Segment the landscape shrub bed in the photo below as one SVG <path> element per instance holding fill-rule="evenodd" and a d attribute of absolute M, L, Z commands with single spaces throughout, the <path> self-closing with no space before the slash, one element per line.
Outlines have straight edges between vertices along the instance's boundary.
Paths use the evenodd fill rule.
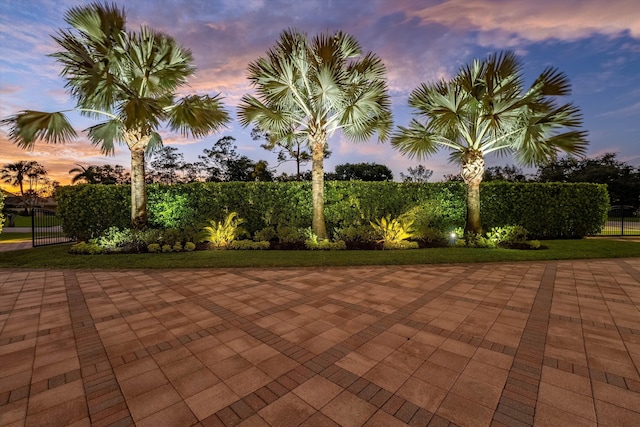
<path fill-rule="evenodd" d="M 292 234 L 311 225 L 311 186 L 309 182 L 260 182 L 254 183 L 233 182 L 229 183 L 196 183 L 176 185 L 149 185 L 148 190 L 149 227 L 161 229 L 172 228 L 193 235 L 209 220 L 223 218 L 232 210 L 245 220 L 244 227 L 249 235 L 277 230 L 282 246 L 289 244 L 282 237 L 287 227 Z M 457 182 L 437 183 L 416 183 L 333 181 L 325 185 L 325 216 L 329 232 L 345 242 L 347 248 L 369 245 L 366 230 L 370 223 L 387 216 L 396 218 L 412 210 L 419 211 L 414 224 L 421 247 L 442 244 L 454 229 L 464 225 L 465 211 L 465 185 Z M 485 229 L 516 224 L 526 228 L 533 239 L 578 238 L 598 232 L 606 219 L 608 204 L 606 186 L 597 184 L 531 183 L 490 182 L 482 185 L 481 194 L 482 221 Z M 63 229 L 69 235 L 84 241 L 98 237 L 110 227 L 127 228 L 130 221 L 130 187 L 126 185 L 77 185 L 58 188 L 57 198 Z M 270 241 L 271 237 L 263 237 L 259 240 Z M 294 237 L 292 246 L 298 246 Z"/>

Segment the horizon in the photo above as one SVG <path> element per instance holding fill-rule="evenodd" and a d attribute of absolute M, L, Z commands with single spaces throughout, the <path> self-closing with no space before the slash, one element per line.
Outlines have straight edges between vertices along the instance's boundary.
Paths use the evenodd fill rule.
<path fill-rule="evenodd" d="M 336 1 L 255 0 L 238 4 L 230 0 L 199 3 L 176 1 L 151 2 L 144 0 L 125 6 L 128 30 L 137 31 L 142 24 L 166 33 L 192 51 L 198 71 L 180 93 L 220 94 L 233 119 L 225 130 L 198 140 L 185 138 L 167 131 L 161 131 L 165 145 L 176 146 L 188 162 L 193 162 L 201 152 L 223 136 L 235 137 L 239 153 L 255 161 L 267 160 L 272 168 L 276 163 L 275 155 L 263 149 L 250 136 L 251 128 L 242 128 L 237 121 L 236 108 L 241 96 L 252 91 L 246 76 L 247 65 L 272 47 L 284 28 L 297 28 L 312 36 L 319 32 L 342 30 L 356 37 L 365 52 L 372 51 L 385 62 L 394 118 L 394 127 L 407 125 L 412 115 L 407 103 L 409 93 L 420 84 L 451 77 L 463 64 L 502 50 L 513 50 L 522 58 L 527 85 L 547 66 L 557 67 L 569 76 L 573 91 L 563 102 L 573 102 L 581 109 L 590 144 L 586 156 L 593 158 L 608 152 L 616 153 L 619 160 L 637 168 L 640 164 L 640 123 L 640 91 L 635 81 L 640 73 L 640 6 L 635 0 L 543 1 L 535 7 L 527 1 L 483 0 L 412 1 L 406 0 L 351 1 L 347 4 Z M 66 11 L 88 1 L 68 0 L 59 2 L 6 0 L 0 4 L 0 119 L 26 109 L 53 111 L 75 107 L 59 75 L 61 67 L 48 55 L 56 50 L 56 45 L 50 36 L 67 26 L 63 20 Z M 67 172 L 77 165 L 119 164 L 130 169 L 129 151 L 123 146 L 116 147 L 116 156 L 102 156 L 81 131 L 96 122 L 74 113 L 68 115 L 80 137 L 64 145 L 50 145 L 38 140 L 33 151 L 22 150 L 8 140 L 6 126 L 0 127 L 0 166 L 21 160 L 36 160 L 48 169 L 50 177 L 66 185 L 72 178 Z M 435 172 L 430 181 L 439 181 L 447 174 L 458 173 L 458 167 L 447 162 L 448 152 L 443 150 L 421 162 L 406 158 L 386 144 L 349 142 L 339 133 L 328 141 L 332 156 L 325 161 L 325 172 L 332 172 L 337 164 L 365 162 L 383 164 L 391 169 L 396 180 L 411 167 L 421 164 Z M 486 167 L 515 164 L 513 158 L 489 156 Z M 277 173 L 293 171 L 293 164 L 278 169 Z M 3 182 L 0 187 L 7 189 L 14 188 Z M 145 14 L 152 7 L 154 16 Z M 536 169 L 523 168 L 527 174 Z"/>

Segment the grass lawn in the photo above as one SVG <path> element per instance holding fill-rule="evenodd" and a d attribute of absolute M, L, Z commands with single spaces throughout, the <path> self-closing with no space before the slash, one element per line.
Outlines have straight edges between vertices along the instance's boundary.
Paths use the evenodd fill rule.
<path fill-rule="evenodd" d="M 0 268 L 74 268 L 81 269 L 184 268 L 261 267 L 315 267 L 338 266 L 431 264 L 456 263 L 529 261 L 602 258 L 640 257 L 640 243 L 602 239 L 585 239 L 583 240 L 554 240 L 541 242 L 549 248 L 535 251 L 527 250 L 447 248 L 394 251 L 205 251 L 159 254 L 85 255 L 68 255 L 69 244 L 41 247 L 19 251 L 0 253 Z"/>
<path fill-rule="evenodd" d="M 14 219 L 15 223 L 14 224 L 15 227 L 25 227 L 32 228 L 32 217 L 30 216 L 16 215 Z M 36 223 L 37 226 L 50 226 L 59 224 L 60 220 L 56 218 L 52 217 L 45 217 L 44 219 L 42 218 L 38 221 Z M 5 227 L 9 228 L 11 227 L 7 227 L 8 221 L 9 220 L 5 219 Z"/>
<path fill-rule="evenodd" d="M 2 232 L 4 233 L 0 233 L 0 243 L 5 242 L 13 242 L 25 240 L 31 240 L 32 236 L 31 232 L 23 233 L 6 233 Z"/>

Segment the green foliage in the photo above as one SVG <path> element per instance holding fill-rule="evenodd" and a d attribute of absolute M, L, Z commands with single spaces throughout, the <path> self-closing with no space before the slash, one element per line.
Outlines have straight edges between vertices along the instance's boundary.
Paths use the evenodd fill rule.
<path fill-rule="evenodd" d="M 94 243 L 89 243 L 82 241 L 75 244 L 70 247 L 69 252 L 71 254 L 77 254 L 92 255 L 101 254 L 105 251 L 98 245 Z"/>
<path fill-rule="evenodd" d="M 238 250 L 265 250 L 270 248 L 270 242 L 266 241 L 240 240 L 234 240 L 229 244 L 229 249 Z"/>
<path fill-rule="evenodd" d="M 246 220 L 245 225 L 249 233 L 263 232 L 256 240 L 272 240 L 275 231 L 280 240 L 304 243 L 305 237 L 298 232 L 311 224 L 311 201 L 310 182 L 227 183 L 149 185 L 149 204 L 150 224 L 156 228 L 170 227 L 184 232 L 181 243 L 191 240 L 197 231 L 194 226 L 213 218 L 224 218 L 230 210 Z M 418 239 L 447 239 L 451 230 L 464 224 L 465 210 L 465 185 L 457 182 L 437 183 L 407 183 L 343 181 L 325 183 L 325 213 L 328 227 L 336 238 L 347 241 L 370 240 L 366 232 L 370 222 L 387 215 L 393 218 L 410 212 L 414 218 L 414 228 Z M 487 229 L 516 223 L 526 228 L 532 238 L 578 238 L 598 232 L 604 223 L 608 209 L 607 187 L 594 184 L 529 183 L 491 182 L 483 184 L 481 193 L 482 219 Z M 84 240 L 97 237 L 112 225 L 121 229 L 130 227 L 130 185 L 77 185 L 59 188 L 57 197 L 63 229 L 68 235 Z M 168 209 L 174 199 L 179 200 L 175 208 Z M 144 240 L 148 244 L 156 241 Z"/>
<path fill-rule="evenodd" d="M 3 211 L 4 207 L 4 195 L 1 191 L 0 193 L 0 232 L 1 234 L 5 218 L 4 217 Z"/>
<path fill-rule="evenodd" d="M 103 251 L 108 253 L 115 252 L 126 252 L 135 251 L 140 245 L 145 243 L 140 241 L 132 230 L 128 228 L 120 229 L 117 227 L 111 227 L 97 238 L 89 241 L 103 249 Z"/>
<path fill-rule="evenodd" d="M 277 236 L 280 243 L 287 244 L 292 244 L 301 243 L 305 241 L 308 237 L 308 229 L 298 228 L 290 226 L 282 226 L 277 228 Z"/>
<path fill-rule="evenodd" d="M 307 239 L 305 242 L 305 247 L 310 250 L 346 250 L 346 243 L 342 240 L 331 241 L 327 239 L 322 240 L 314 239 Z"/>
<path fill-rule="evenodd" d="M 516 243 L 522 243 L 527 242 L 528 232 L 523 226 L 505 226 L 503 227 L 493 227 L 487 234 L 487 238 L 496 245 L 508 245 Z"/>
<path fill-rule="evenodd" d="M 190 252 L 194 251 L 196 248 L 196 246 L 194 242 L 193 242 L 190 241 L 185 243 L 184 248 L 185 251 Z"/>
<path fill-rule="evenodd" d="M 412 228 L 414 221 L 410 216 L 402 216 L 393 219 L 388 215 L 370 223 L 380 241 L 385 245 L 389 245 L 394 246 L 399 245 L 404 241 L 414 236 L 414 229 Z"/>
<path fill-rule="evenodd" d="M 243 231 L 239 226 L 246 221 L 240 217 L 239 219 L 237 212 L 230 212 L 223 221 L 209 220 L 209 226 L 203 227 L 200 236 L 200 241 L 205 242 L 209 242 L 214 249 L 224 249 L 228 247 L 230 243 L 240 236 Z"/>
<path fill-rule="evenodd" d="M 261 229 L 255 232 L 254 236 L 254 240 L 257 241 L 266 241 L 268 242 L 276 238 L 277 236 L 276 230 L 272 226 L 268 226 Z"/>
<path fill-rule="evenodd" d="M 85 184 L 81 185 L 59 187 L 56 193 L 56 200 L 58 204 L 58 212 L 62 222 L 62 228 L 66 235 L 85 241 L 97 237 L 110 227 L 126 228 L 130 226 L 130 219 L 131 202 L 130 198 L 131 188 L 127 185 L 94 185 Z"/>
<path fill-rule="evenodd" d="M 166 244 L 161 246 L 161 251 L 164 253 L 169 253 L 173 251 L 173 247 L 170 245 Z"/>
<path fill-rule="evenodd" d="M 339 228 L 334 228 L 334 238 L 337 240 L 341 240 L 347 242 L 355 243 L 375 241 L 376 237 L 375 233 L 373 229 L 370 225 L 359 225 L 357 226 L 350 226 Z"/>
<path fill-rule="evenodd" d="M 606 221 L 609 204 L 606 185 L 582 183 L 569 184 L 563 183 L 524 183 L 492 182 L 482 185 L 481 197 L 482 221 L 488 228 L 513 224 L 519 224 L 527 229 L 530 236 L 540 239 L 565 238 L 580 238 L 598 233 Z"/>
<path fill-rule="evenodd" d="M 402 240 L 404 241 L 391 242 L 391 241 L 383 243 L 383 249 L 388 250 L 398 250 L 415 249 L 419 249 L 419 245 L 418 242 L 412 241 Z"/>
<path fill-rule="evenodd" d="M 161 252 L 161 245 L 156 243 L 152 243 L 147 246 L 147 249 L 149 253 L 157 253 Z"/>

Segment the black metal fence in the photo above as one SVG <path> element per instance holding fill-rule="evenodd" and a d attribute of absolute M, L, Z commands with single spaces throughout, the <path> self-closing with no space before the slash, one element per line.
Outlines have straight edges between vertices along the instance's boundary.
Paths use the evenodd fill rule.
<path fill-rule="evenodd" d="M 62 229 L 60 220 L 55 211 L 39 208 L 32 208 L 32 245 L 33 247 L 72 242 L 75 239 L 66 236 Z"/>
<path fill-rule="evenodd" d="M 616 205 L 611 207 L 607 220 L 599 235 L 604 236 L 623 236 L 640 235 L 640 208 L 630 205 Z"/>

